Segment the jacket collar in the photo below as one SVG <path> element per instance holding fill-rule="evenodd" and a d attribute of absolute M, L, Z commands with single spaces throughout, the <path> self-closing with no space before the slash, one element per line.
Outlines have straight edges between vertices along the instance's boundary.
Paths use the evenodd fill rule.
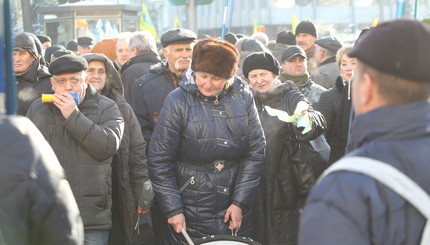
<path fill-rule="evenodd" d="M 336 62 L 336 58 L 337 57 L 333 56 L 331 57 L 330 57 L 325 60 L 318 65 L 318 67 L 325 65 L 325 64 L 334 63 Z"/>
<path fill-rule="evenodd" d="M 351 127 L 351 139 L 349 148 L 352 150 L 356 149 L 371 141 L 378 140 L 386 140 L 408 138 L 417 137 L 425 135 L 430 135 L 430 102 L 426 101 L 421 101 L 404 104 L 384 106 L 361 115 L 355 116 L 354 120 Z"/>

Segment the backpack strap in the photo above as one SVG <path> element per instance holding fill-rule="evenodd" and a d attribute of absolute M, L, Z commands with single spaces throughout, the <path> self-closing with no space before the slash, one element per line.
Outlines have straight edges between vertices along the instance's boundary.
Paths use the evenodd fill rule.
<path fill-rule="evenodd" d="M 403 173 L 394 167 L 384 162 L 365 157 L 345 157 L 338 161 L 326 170 L 320 177 L 317 183 L 319 183 L 323 178 L 331 173 L 341 171 L 346 171 L 360 173 L 368 176 L 380 182 L 406 200 L 418 210 L 427 220 L 421 238 L 421 245 L 430 244 L 430 196 L 422 188 Z"/>

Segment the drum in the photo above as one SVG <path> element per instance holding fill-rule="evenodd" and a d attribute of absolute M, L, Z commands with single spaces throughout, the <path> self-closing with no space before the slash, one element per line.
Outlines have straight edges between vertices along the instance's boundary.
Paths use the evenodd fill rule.
<path fill-rule="evenodd" d="M 205 237 L 193 241 L 195 245 L 200 245 L 198 244 L 205 245 L 261 245 L 260 243 L 256 242 L 251 239 L 243 237 L 238 236 L 222 235 L 212 235 L 214 236 Z"/>

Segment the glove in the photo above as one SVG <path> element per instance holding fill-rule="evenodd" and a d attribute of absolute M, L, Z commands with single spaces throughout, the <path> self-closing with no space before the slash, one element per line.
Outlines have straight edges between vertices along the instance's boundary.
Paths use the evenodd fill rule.
<path fill-rule="evenodd" d="M 295 108 L 294 114 L 298 115 L 302 115 L 302 116 L 306 114 L 308 109 L 309 109 L 309 104 L 307 102 L 303 101 L 299 101 L 296 106 L 296 110 Z"/>

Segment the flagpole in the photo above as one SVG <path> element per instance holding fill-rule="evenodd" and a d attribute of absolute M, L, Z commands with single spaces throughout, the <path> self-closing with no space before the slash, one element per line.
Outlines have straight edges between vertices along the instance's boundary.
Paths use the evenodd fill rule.
<path fill-rule="evenodd" d="M 231 6 L 230 10 L 229 19 L 228 32 L 231 32 L 231 27 L 233 14 L 234 6 L 234 0 L 231 0 Z"/>
<path fill-rule="evenodd" d="M 415 4 L 414 17 L 415 21 L 417 18 L 417 14 L 418 0 L 415 0 Z"/>
<path fill-rule="evenodd" d="M 225 30 L 226 20 L 228 8 L 229 2 L 229 0 L 225 0 L 225 5 L 224 10 L 223 21 L 222 25 L 221 38 L 222 39 L 224 40 Z"/>

